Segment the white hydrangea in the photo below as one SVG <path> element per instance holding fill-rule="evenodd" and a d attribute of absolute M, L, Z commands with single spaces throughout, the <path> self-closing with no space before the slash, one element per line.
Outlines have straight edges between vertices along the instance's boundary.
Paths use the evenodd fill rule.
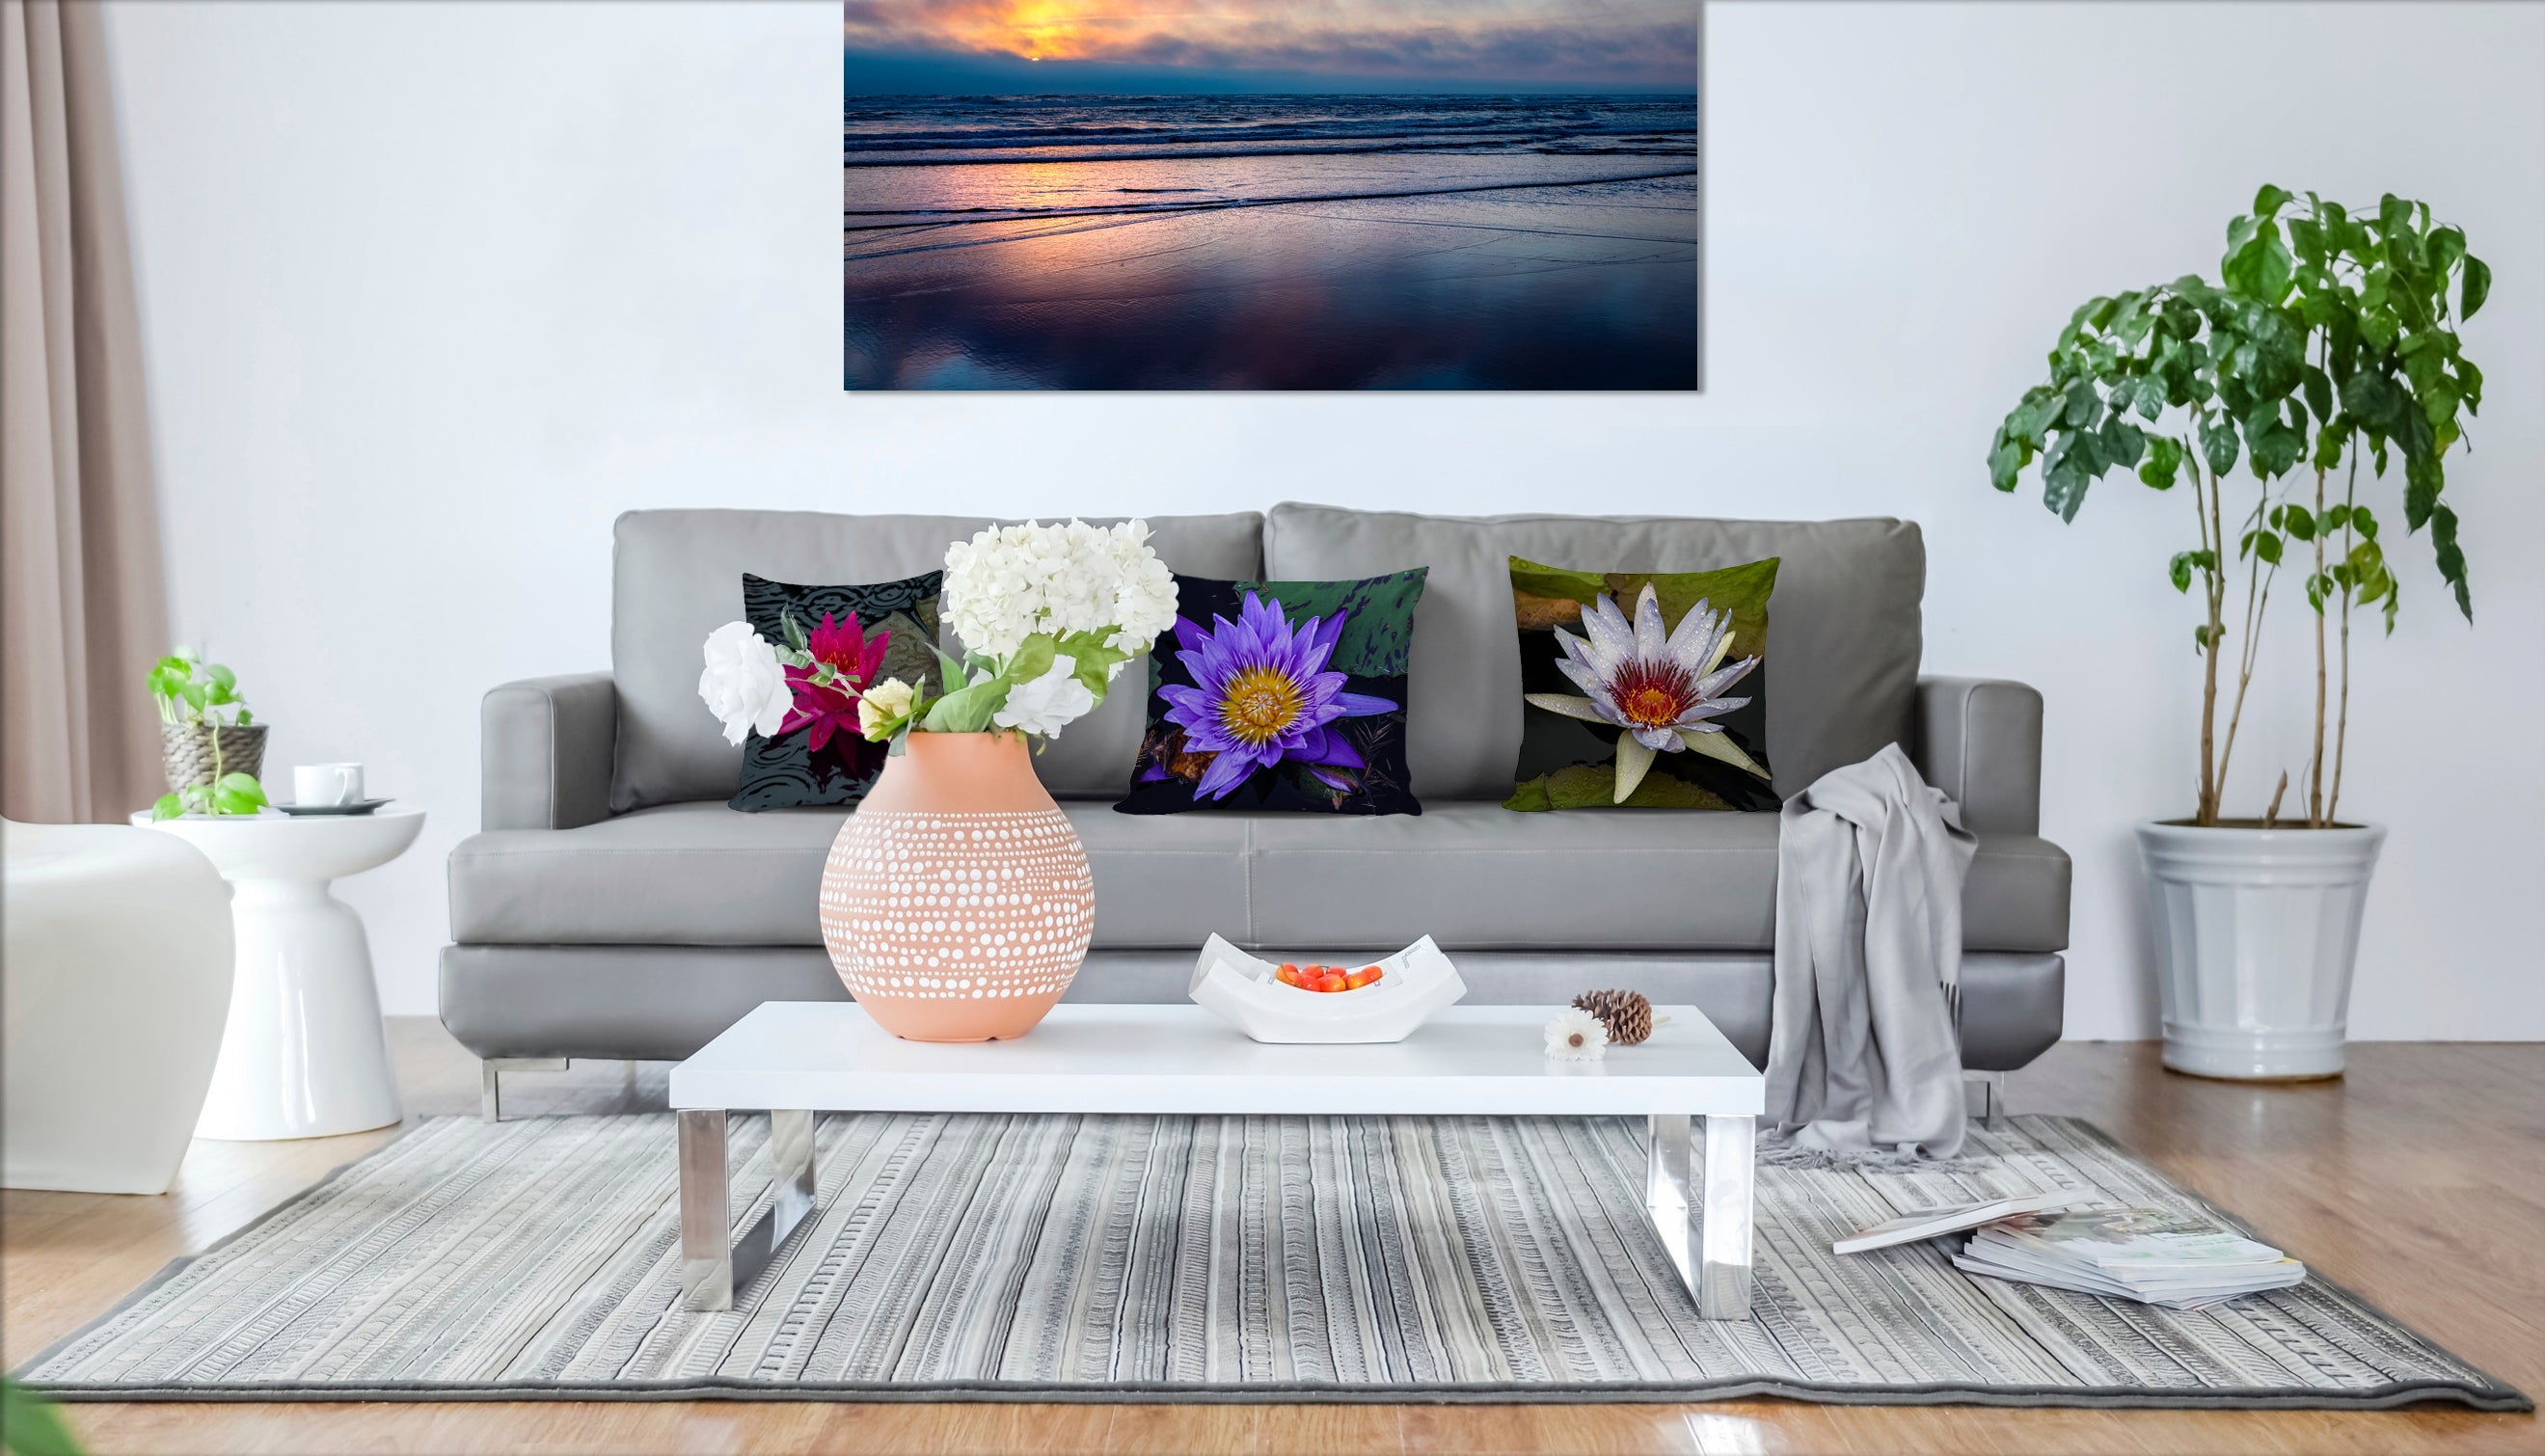
<path fill-rule="evenodd" d="M 1108 646 L 1134 653 L 1147 648 L 1174 620 L 1177 597 L 1172 575 L 1147 543 L 1149 529 L 1144 522 L 1126 522 L 1107 529 L 1074 520 L 1065 525 L 1027 524 L 989 528 L 947 550 L 942 600 L 944 617 L 967 649 L 1005 660 L 1036 633 L 1060 638 L 1081 632 L 1100 634 Z"/>

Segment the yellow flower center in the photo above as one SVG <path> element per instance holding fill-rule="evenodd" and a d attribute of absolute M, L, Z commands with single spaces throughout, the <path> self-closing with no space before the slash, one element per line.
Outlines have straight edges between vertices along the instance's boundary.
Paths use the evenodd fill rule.
<path fill-rule="evenodd" d="M 1683 713 L 1694 704 L 1693 682 L 1685 671 L 1673 663 L 1637 660 L 1625 663 L 1609 682 L 1609 692 L 1619 711 L 1630 724 L 1642 727 L 1665 727 L 1675 725 Z"/>
<path fill-rule="evenodd" d="M 1272 740 L 1299 717 L 1305 704 L 1298 687 L 1289 677 L 1270 668 L 1260 666 L 1243 669 L 1229 680 L 1217 710 L 1224 730 L 1233 737 L 1254 747 Z"/>

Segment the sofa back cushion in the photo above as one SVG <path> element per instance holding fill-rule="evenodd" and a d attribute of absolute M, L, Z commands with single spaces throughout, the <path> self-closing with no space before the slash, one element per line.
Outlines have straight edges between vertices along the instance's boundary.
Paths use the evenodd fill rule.
<path fill-rule="evenodd" d="M 1265 526 L 1266 574 L 1276 579 L 1358 577 L 1429 566 L 1428 587 L 1416 613 L 1410 691 L 1410 766 L 1413 792 L 1426 799 L 1501 799 L 1510 793 L 1522 733 L 1522 703 L 1509 558 L 1601 571 L 1691 572 L 1776 557 L 1781 561 L 1770 606 L 1777 674 L 1766 720 L 1767 752 L 1777 794 L 1790 796 L 1832 768 L 1857 762 L 1908 733 L 1922 649 L 1923 543 L 1917 525 L 1889 519 L 1797 523 L 1533 515 L 1487 518 L 1437 517 L 1286 503 L 1273 508 Z"/>
<path fill-rule="evenodd" d="M 662 510 L 625 513 L 616 523 L 612 662 L 620 714 L 611 799 L 614 812 L 688 800 L 731 797 L 739 782 L 742 751 L 724 742 L 716 721 L 698 697 L 701 643 L 716 626 L 742 618 L 742 574 L 798 582 L 872 582 L 908 577 L 941 567 L 947 546 L 993 524 L 985 518 L 723 510 Z M 1126 781 L 1143 723 L 1141 674 L 1128 670 L 1097 711 L 1067 728 L 1036 761 L 1037 770 L 1056 797 L 1118 797 Z M 1204 576 L 1247 579 L 1262 575 L 1262 516 L 1150 517 L 1154 546 L 1171 570 Z"/>

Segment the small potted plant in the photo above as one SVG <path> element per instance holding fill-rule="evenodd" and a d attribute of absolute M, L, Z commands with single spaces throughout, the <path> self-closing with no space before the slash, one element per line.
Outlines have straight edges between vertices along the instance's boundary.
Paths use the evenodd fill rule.
<path fill-rule="evenodd" d="M 2008 492 L 2037 459 L 2047 507 L 2072 521 L 2093 481 L 2119 467 L 2160 492 L 2187 485 L 2197 535 L 2167 567 L 2178 593 L 2200 584 L 2203 614 L 2192 635 L 2204 672 L 2194 813 L 2138 827 L 2154 911 L 2167 1066 L 2199 1075 L 2259 1080 L 2340 1075 L 2359 924 L 2384 828 L 2340 820 L 2354 610 L 2376 609 L 2391 633 L 2402 599 L 2381 529 L 2399 514 L 2409 534 L 2427 530 L 2437 571 L 2469 622 L 2471 603 L 2457 516 L 2442 499 L 2446 456 L 2481 404 L 2483 373 L 2461 354 L 2457 325 L 2482 307 L 2491 276 L 2456 226 L 2434 225 L 2429 207 L 2389 195 L 2365 211 L 2267 185 L 2230 225 L 2218 283 L 2195 277 L 2089 301 L 2076 310 L 2049 357 L 2050 378 L 2028 390 L 1998 431 L 1989 460 L 1994 486 Z M 2283 811 L 2291 775 L 2283 770 L 2258 819 L 2224 816 L 2224 788 L 2277 576 L 2287 568 L 2312 612 L 2313 737 L 2300 803 Z M 2367 498 L 2400 465 L 2401 504 Z"/>
<path fill-rule="evenodd" d="M 155 664 L 146 681 L 162 721 L 163 761 L 169 791 L 153 804 L 154 821 L 187 815 L 253 815 L 266 806 L 267 798 L 259 778 L 268 727 L 257 722 L 236 688 L 235 674 L 225 666 L 206 661 L 193 649 L 181 646 Z"/>

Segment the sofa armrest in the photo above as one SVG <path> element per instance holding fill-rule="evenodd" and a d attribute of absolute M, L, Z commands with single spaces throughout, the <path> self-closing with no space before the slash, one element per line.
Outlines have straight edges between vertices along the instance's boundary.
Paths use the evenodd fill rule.
<path fill-rule="evenodd" d="M 2038 834 L 2043 700 L 2036 688 L 2013 681 L 1927 676 L 1919 681 L 1912 759 L 1929 783 L 1958 803 L 1964 827 L 1975 833 Z"/>
<path fill-rule="evenodd" d="M 500 686 L 486 693 L 481 707 L 481 826 L 483 830 L 571 829 L 608 818 L 615 753 L 616 702 L 613 678 L 605 672 L 528 679 Z"/>

